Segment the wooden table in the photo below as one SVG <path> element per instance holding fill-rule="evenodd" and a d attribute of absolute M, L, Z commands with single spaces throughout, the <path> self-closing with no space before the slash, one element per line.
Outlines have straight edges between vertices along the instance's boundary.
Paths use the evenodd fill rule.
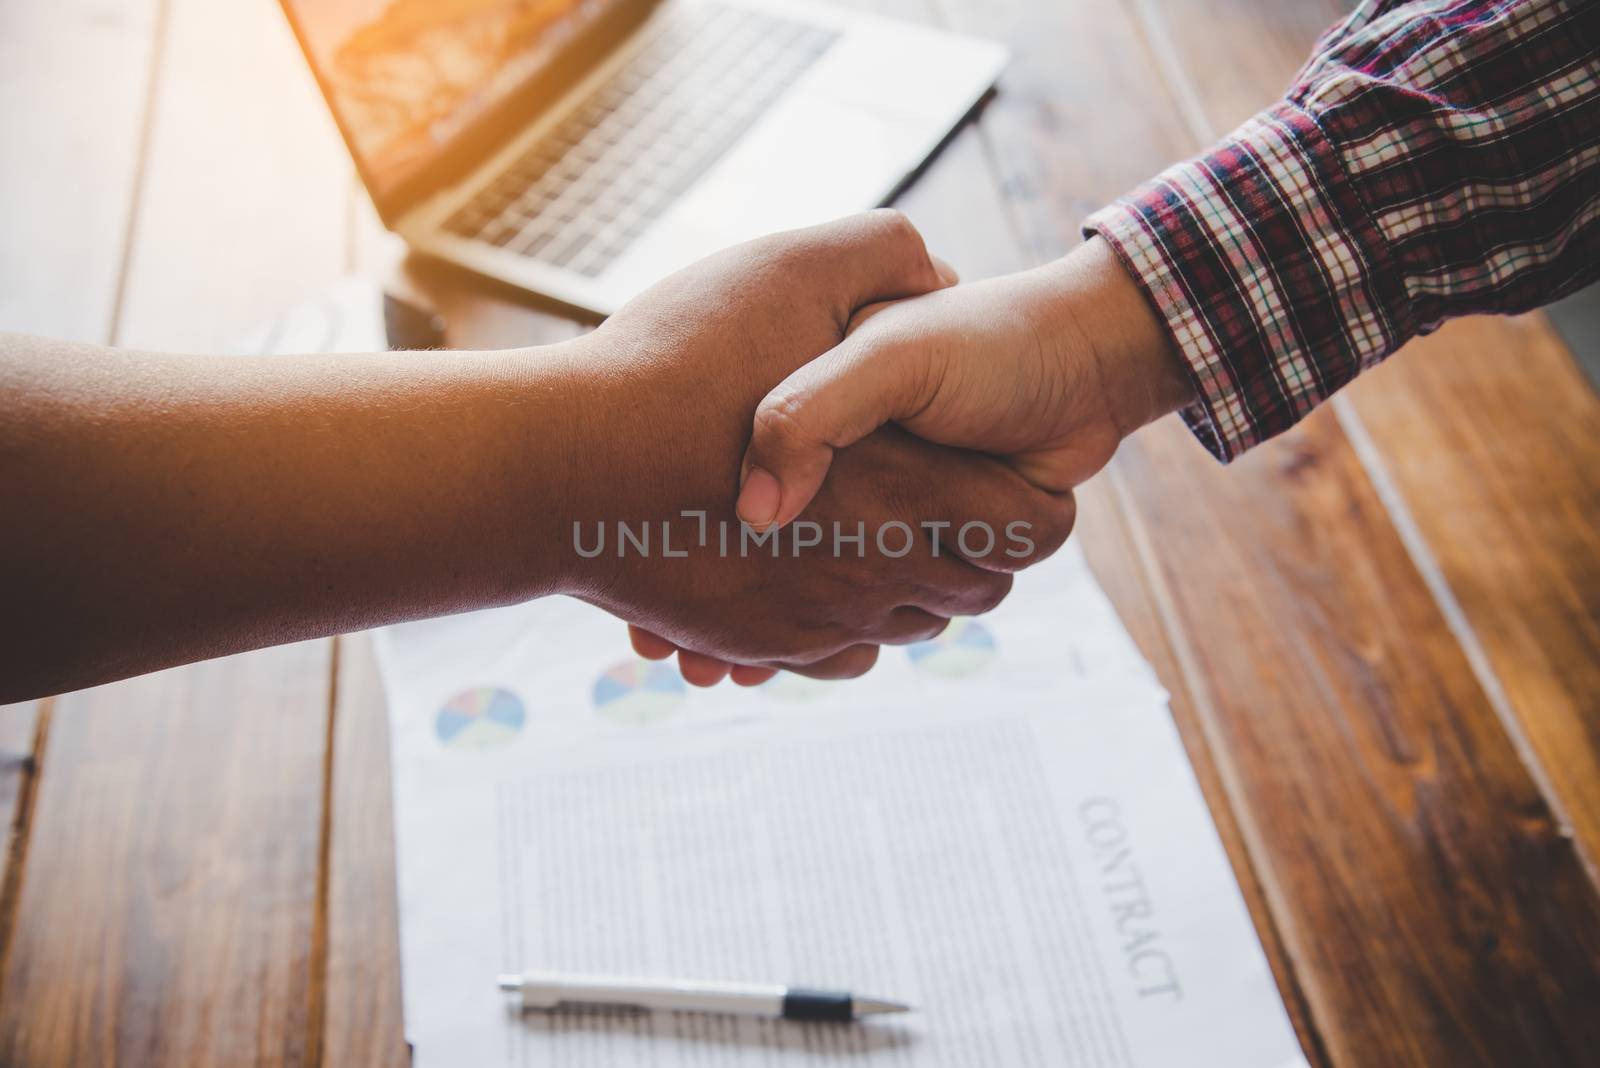
<path fill-rule="evenodd" d="M 1290 434 L 1223 470 L 1172 420 L 1139 434 L 1083 493 L 1081 536 L 1101 581 L 1162 680 L 1311 1062 L 1336 1065 L 1600 1065 L 1600 490 L 1600 405 L 1542 316 L 1457 322 L 1369 375 Z M 368 641 L 356 636 L 271 649 L 0 711 L 0 1065 L 402 1065 L 385 724 Z M 205 350 L 345 271 L 390 269 L 396 249 L 376 225 L 279 13 L 269 0 L 61 0 L 0 5 L 0 327 L 133 346 Z M 901 202 L 934 245 L 971 279 L 1037 262 L 1070 248 L 1088 211 L 1272 101 L 1340 2 L 1309 0 L 876 0 L 877 8 L 1006 39 L 1015 51 L 1000 94 Z M 424 265 L 402 266 L 449 314 L 457 345 L 533 344 L 579 328 Z"/>

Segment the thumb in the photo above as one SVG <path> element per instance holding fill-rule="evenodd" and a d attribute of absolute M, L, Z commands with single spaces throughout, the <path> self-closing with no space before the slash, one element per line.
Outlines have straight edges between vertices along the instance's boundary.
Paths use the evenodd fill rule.
<path fill-rule="evenodd" d="M 826 474 L 834 448 L 850 445 L 893 416 L 899 402 L 886 368 L 875 368 L 860 342 L 847 342 L 793 373 L 764 399 L 755 416 L 753 440 L 741 469 L 740 495 L 736 509 L 741 520 L 758 529 L 787 523 L 811 501 Z M 813 270 L 823 290 L 832 292 L 841 331 L 866 308 L 948 287 L 959 280 L 950 265 L 930 254 L 920 233 L 901 212 L 882 208 L 787 234 L 797 275 Z M 875 388 L 886 394 L 851 398 L 852 390 Z"/>
<path fill-rule="evenodd" d="M 736 508 L 739 519 L 759 530 L 790 523 L 810 502 L 824 482 L 835 449 L 848 447 L 888 422 L 915 414 L 929 377 L 927 361 L 916 347 L 896 344 L 874 344 L 867 334 L 857 333 L 827 353 L 796 370 L 765 397 L 756 411 L 752 438 L 741 468 L 741 486 Z"/>

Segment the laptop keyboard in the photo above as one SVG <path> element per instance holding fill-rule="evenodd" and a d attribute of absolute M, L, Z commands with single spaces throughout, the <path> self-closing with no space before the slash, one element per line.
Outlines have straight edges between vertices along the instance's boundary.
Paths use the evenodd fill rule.
<path fill-rule="evenodd" d="M 830 30 L 743 8 L 671 4 L 643 31 L 647 41 L 637 53 L 446 222 L 446 230 L 592 277 L 601 273 L 631 242 L 719 160 L 773 102 L 825 52 L 838 35 Z"/>

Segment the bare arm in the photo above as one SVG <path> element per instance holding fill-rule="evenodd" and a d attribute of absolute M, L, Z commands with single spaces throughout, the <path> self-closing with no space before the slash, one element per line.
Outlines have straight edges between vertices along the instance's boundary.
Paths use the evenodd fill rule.
<path fill-rule="evenodd" d="M 833 678 L 870 667 L 880 642 L 928 638 L 951 616 L 996 604 L 1010 576 L 924 547 L 908 556 L 721 556 L 714 544 L 676 559 L 575 552 L 573 527 L 625 521 L 655 529 L 691 510 L 732 521 L 740 455 L 757 401 L 798 365 L 837 344 L 856 306 L 924 292 L 943 284 L 918 235 L 898 214 L 881 212 L 757 241 L 701 262 L 654 287 L 589 336 L 551 348 L 478 353 L 425 352 L 248 359 L 129 352 L 0 334 L 0 585 L 0 702 L 74 688 L 204 657 L 400 620 L 568 593 L 710 657 Z M 1072 499 L 1038 492 L 1000 462 L 940 449 L 891 431 L 842 456 L 812 514 L 848 524 L 930 519 L 1031 523 L 1042 555 L 1064 540 L 1073 520 Z"/>
<path fill-rule="evenodd" d="M 236 359 L 127 352 L 10 335 L 0 337 L 0 466 L 8 519 L 0 531 L 7 596 L 0 658 L 7 694 L 57 690 L 229 652 L 423 615 L 515 601 L 551 592 L 561 586 L 558 515 L 566 514 L 582 380 L 569 349 L 496 353 L 419 353 Z"/>

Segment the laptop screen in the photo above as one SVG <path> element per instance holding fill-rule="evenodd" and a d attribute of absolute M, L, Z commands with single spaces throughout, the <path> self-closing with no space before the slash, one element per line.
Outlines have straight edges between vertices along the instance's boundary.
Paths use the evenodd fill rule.
<path fill-rule="evenodd" d="M 618 0 L 284 0 L 374 197 L 380 201 L 419 173 L 495 107 L 538 76 L 567 44 Z"/>

